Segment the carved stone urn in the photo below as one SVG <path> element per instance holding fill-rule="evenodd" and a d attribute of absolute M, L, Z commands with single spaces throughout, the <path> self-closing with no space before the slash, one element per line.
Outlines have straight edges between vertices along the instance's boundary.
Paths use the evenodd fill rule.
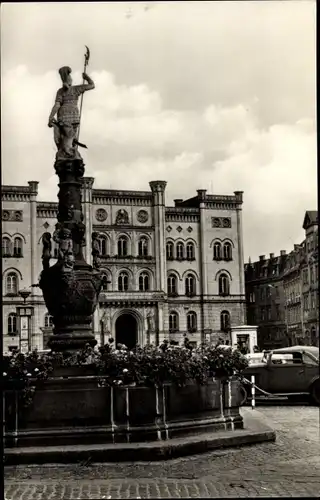
<path fill-rule="evenodd" d="M 85 244 L 84 236 L 85 232 L 81 202 L 81 186 L 84 173 L 84 163 L 78 154 L 76 157 L 62 159 L 57 156 L 55 167 L 56 172 L 59 178 L 59 188 L 58 221 L 53 239 L 59 246 L 57 263 L 49 268 L 44 266 L 39 283 L 49 313 L 53 318 L 53 335 L 49 341 L 50 348 L 54 351 L 72 351 L 83 347 L 87 344 L 94 346 L 96 341 L 92 332 L 92 319 L 102 285 L 101 273 L 85 262 L 82 249 Z"/>

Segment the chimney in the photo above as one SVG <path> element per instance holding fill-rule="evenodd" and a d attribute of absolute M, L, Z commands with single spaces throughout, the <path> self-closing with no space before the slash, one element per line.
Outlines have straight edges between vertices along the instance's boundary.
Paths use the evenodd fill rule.
<path fill-rule="evenodd" d="M 261 262 L 265 260 L 265 255 L 263 255 L 259 256 L 260 263 Z"/>
<path fill-rule="evenodd" d="M 177 206 L 183 202 L 183 199 L 174 199 L 175 206 Z"/>
<path fill-rule="evenodd" d="M 281 250 L 280 252 L 280 256 L 285 256 L 286 255 L 286 251 L 285 250 Z"/>
<path fill-rule="evenodd" d="M 274 253 L 270 253 L 270 259 L 274 259 Z"/>

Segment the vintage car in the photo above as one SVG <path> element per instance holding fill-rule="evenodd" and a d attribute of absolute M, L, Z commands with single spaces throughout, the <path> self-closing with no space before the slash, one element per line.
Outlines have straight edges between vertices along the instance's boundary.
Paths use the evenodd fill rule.
<path fill-rule="evenodd" d="M 320 405 L 320 388 L 319 365 L 319 348 L 311 346 L 291 346 L 293 347 L 282 348 L 263 353 L 261 360 L 253 359 L 243 373 L 244 378 L 251 381 L 251 376 L 255 375 L 255 394 L 257 398 L 268 395 L 285 396 L 290 400 L 299 397 L 309 397 L 313 403 Z M 251 395 L 251 387 L 249 383 L 244 380 L 241 388 L 243 405 Z"/>

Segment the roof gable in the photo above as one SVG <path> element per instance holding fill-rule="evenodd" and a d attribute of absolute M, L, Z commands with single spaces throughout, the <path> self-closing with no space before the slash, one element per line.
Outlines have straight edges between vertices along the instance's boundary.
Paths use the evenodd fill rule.
<path fill-rule="evenodd" d="M 318 212 L 316 211 L 306 211 L 303 224 L 303 229 L 307 230 L 310 226 L 319 224 L 318 223 Z"/>

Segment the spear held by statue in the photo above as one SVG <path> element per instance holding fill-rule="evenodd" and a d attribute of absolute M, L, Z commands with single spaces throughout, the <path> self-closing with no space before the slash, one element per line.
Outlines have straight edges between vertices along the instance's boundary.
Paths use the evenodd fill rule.
<path fill-rule="evenodd" d="M 90 53 L 89 47 L 85 46 L 86 48 L 86 52 L 84 56 L 84 62 L 83 81 L 83 85 L 85 82 L 84 77 L 86 74 L 86 70 L 89 63 Z M 80 108 L 80 113 L 79 126 L 78 130 L 77 141 L 78 141 L 80 133 L 80 128 L 82 111 L 83 99 L 83 94 L 81 95 Z"/>

